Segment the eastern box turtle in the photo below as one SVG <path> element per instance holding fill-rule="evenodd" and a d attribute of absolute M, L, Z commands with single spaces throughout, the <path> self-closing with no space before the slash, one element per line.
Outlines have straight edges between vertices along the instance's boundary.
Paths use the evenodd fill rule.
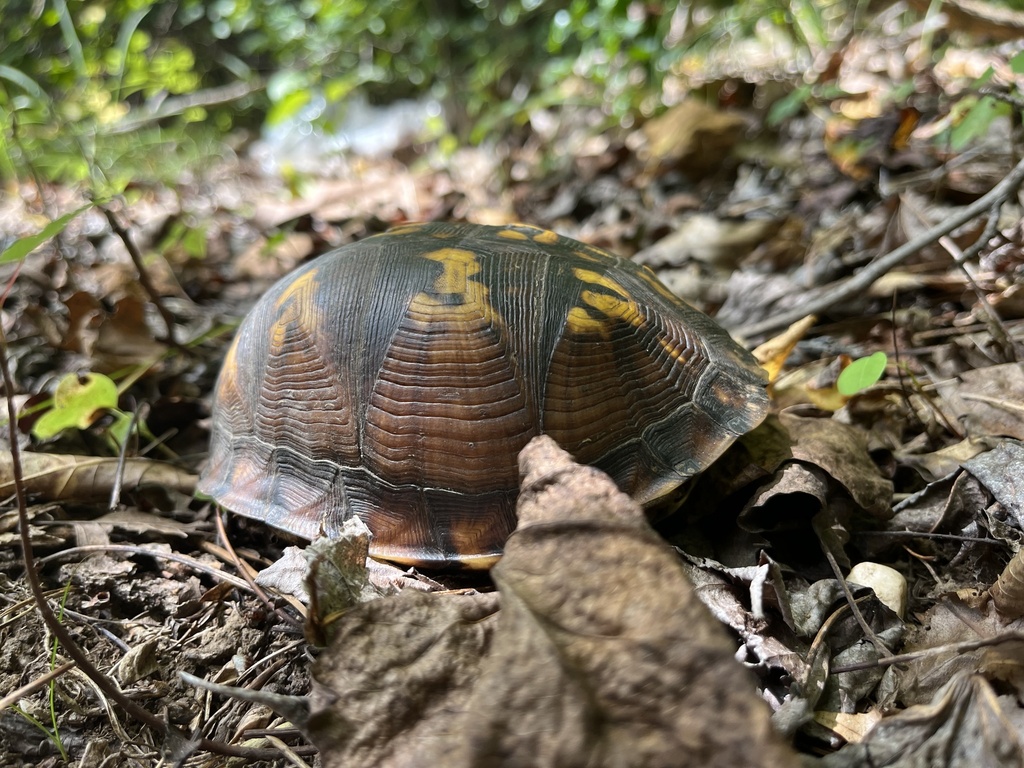
<path fill-rule="evenodd" d="M 600 467 L 640 503 L 650 506 L 715 460 L 735 438 L 758 425 L 767 410 L 766 380 L 753 358 L 708 317 L 674 296 L 648 269 L 590 246 L 535 227 L 432 223 L 403 226 L 327 253 L 282 279 L 252 308 L 227 354 L 215 393 L 210 460 L 198 488 L 226 508 L 307 538 L 335 535 L 346 518 L 357 514 L 373 532 L 371 554 L 382 559 L 427 566 L 487 567 L 495 560 L 516 523 L 517 454 L 533 436 L 546 432 L 579 461 Z"/>

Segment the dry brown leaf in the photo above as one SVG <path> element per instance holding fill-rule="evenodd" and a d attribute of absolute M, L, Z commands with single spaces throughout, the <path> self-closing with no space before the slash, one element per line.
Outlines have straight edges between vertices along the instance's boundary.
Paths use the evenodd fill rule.
<path fill-rule="evenodd" d="M 890 517 L 893 490 L 892 483 L 883 477 L 868 453 L 866 433 L 830 418 L 803 417 L 785 413 L 770 418 L 744 442 L 755 451 L 757 463 L 774 479 L 763 485 L 756 496 L 751 499 L 741 517 L 743 529 L 750 531 L 765 531 L 797 527 L 806 530 L 808 520 L 820 510 L 838 509 L 837 502 L 848 494 L 855 504 L 875 517 Z M 756 442 L 760 436 L 773 437 L 760 447 Z M 785 445 L 779 443 L 779 436 L 785 436 Z M 847 494 L 834 489 L 839 485 Z"/>
<path fill-rule="evenodd" d="M 851 714 L 840 712 L 819 711 L 814 713 L 814 721 L 843 738 L 846 742 L 860 742 L 873 726 L 881 720 L 881 715 L 876 709 L 868 712 Z"/>
<path fill-rule="evenodd" d="M 997 612 L 993 606 L 975 593 L 963 598 L 950 596 L 933 606 L 923 615 L 902 649 L 905 654 L 915 656 L 903 667 L 899 698 L 906 704 L 918 704 L 930 700 L 956 674 L 984 673 L 990 679 L 1002 680 L 1017 691 L 1018 695 L 1024 694 L 1024 646 L 1018 638 L 1024 627 L 1024 621 L 1019 620 L 1008 623 Z M 990 641 L 989 645 L 976 646 L 982 641 Z M 1006 638 L 1001 642 L 995 642 L 995 638 Z"/>
<path fill-rule="evenodd" d="M 960 532 L 974 522 L 979 510 L 985 509 L 987 501 L 979 482 L 968 473 L 959 470 L 928 484 L 925 488 L 901 501 L 894 509 L 895 513 L 888 526 L 891 530 L 903 530 L 925 532 Z"/>
<path fill-rule="evenodd" d="M 27 494 L 51 500 L 108 499 L 117 478 L 118 460 L 113 458 L 22 452 L 21 456 L 24 486 Z M 196 477 L 172 465 L 143 458 L 130 458 L 125 461 L 121 488 L 131 491 L 146 485 L 156 485 L 190 495 L 194 494 Z M 0 497 L 14 495 L 13 462 L 9 451 L 0 451 Z"/>
<path fill-rule="evenodd" d="M 1018 362 L 965 371 L 958 382 L 952 381 L 940 384 L 939 390 L 952 414 L 951 422 L 961 422 L 972 437 L 999 435 L 1024 440 L 1024 369 Z"/>
<path fill-rule="evenodd" d="M 166 352 L 166 346 L 154 338 L 165 331 L 156 331 L 150 327 L 147 321 L 146 303 L 133 296 L 126 296 L 118 301 L 113 314 L 105 317 L 98 326 L 98 334 L 92 350 L 92 366 L 95 370 L 108 372 L 131 366 L 150 366 Z"/>
<path fill-rule="evenodd" d="M 717 169 L 742 135 L 745 125 L 743 118 L 735 113 L 718 110 L 690 97 L 661 115 L 647 122 L 641 130 L 647 143 L 639 154 L 650 172 L 677 168 L 693 178 L 700 178 Z"/>
<path fill-rule="evenodd" d="M 910 453 L 904 450 L 894 451 L 894 455 L 900 466 L 911 467 L 927 482 L 933 482 L 949 475 L 959 470 L 963 462 L 991 448 L 987 441 L 966 439 L 959 442 L 928 453 Z"/>
<path fill-rule="evenodd" d="M 793 458 L 822 469 L 845 488 L 860 507 L 874 516 L 887 518 L 891 516 L 893 489 L 892 482 L 884 477 L 869 455 L 867 437 L 864 431 L 831 419 L 801 417 L 790 413 L 784 413 L 779 416 L 780 421 L 793 438 Z"/>
<path fill-rule="evenodd" d="M 781 221 L 772 219 L 745 219 L 723 218 L 704 213 L 694 213 L 684 218 L 672 233 L 635 255 L 634 261 L 654 267 L 666 266 L 678 266 L 692 260 L 725 270 L 731 270 L 757 247 L 771 237 L 781 227 Z"/>
<path fill-rule="evenodd" d="M 881 768 L 916 768 L 926 766 L 934 768 L 973 768 L 988 767 L 1011 768 L 1024 766 L 1024 759 L 1016 732 L 1004 715 L 994 692 L 986 680 L 978 675 L 961 674 L 951 679 L 930 704 L 914 706 L 882 721 L 870 731 L 863 743 L 851 746 L 824 759 L 824 768 L 862 768 L 866 766 Z"/>
<path fill-rule="evenodd" d="M 758 346 L 753 352 L 755 358 L 758 362 L 769 374 L 769 381 L 773 383 L 777 380 L 785 362 L 795 347 L 804 337 L 817 320 L 816 315 L 810 315 L 790 325 L 786 330 Z"/>
<path fill-rule="evenodd" d="M 696 597 L 674 552 L 651 531 L 641 510 L 596 469 L 578 466 L 548 438 L 536 438 L 520 455 L 525 478 L 518 509 L 520 522 L 493 574 L 499 594 L 448 596 L 409 593 L 359 606 L 340 620 L 335 642 L 318 663 L 309 729 L 327 768 L 346 766 L 571 766 L 796 766 L 796 757 L 770 729 L 768 711 L 733 655 L 733 644 Z"/>
<path fill-rule="evenodd" d="M 1016 521 L 1018 529 L 1024 529 L 1024 477 L 1021 472 L 1024 468 L 1024 443 L 1016 440 L 1002 440 L 990 450 L 979 454 L 963 462 L 964 468 L 978 479 L 1006 511 Z"/>

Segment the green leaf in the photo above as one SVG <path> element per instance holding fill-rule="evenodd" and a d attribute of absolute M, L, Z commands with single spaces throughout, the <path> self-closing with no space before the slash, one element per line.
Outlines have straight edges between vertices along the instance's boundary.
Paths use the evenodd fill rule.
<path fill-rule="evenodd" d="M 1020 74 L 1024 73 L 1024 49 L 1013 56 L 1010 60 L 1010 66 L 1012 71 L 1016 74 Z"/>
<path fill-rule="evenodd" d="M 36 234 L 23 237 L 18 239 L 0 254 L 0 264 L 8 263 L 22 260 L 30 254 L 36 248 L 51 238 L 63 232 L 70 221 L 92 206 L 92 202 L 70 213 L 64 215 L 53 221 Z"/>
<path fill-rule="evenodd" d="M 887 356 L 884 352 L 879 351 L 869 356 L 852 361 L 840 374 L 837 381 L 837 389 L 843 396 L 852 396 L 872 386 L 880 380 L 888 361 Z"/>
<path fill-rule="evenodd" d="M 14 68 L 6 65 L 0 65 L 0 77 L 9 81 L 19 86 L 29 94 L 41 104 L 48 104 L 49 100 L 44 90 L 30 77 L 20 70 Z"/>
<path fill-rule="evenodd" d="M 69 374 L 60 381 L 55 391 L 51 410 L 42 415 L 33 427 L 32 434 L 40 439 L 47 439 L 56 435 L 64 429 L 74 427 L 81 429 L 89 427 L 98 417 L 98 412 L 117 408 L 118 396 L 117 387 L 109 377 L 96 373 L 89 373 L 82 376 L 75 374 Z"/>
<path fill-rule="evenodd" d="M 772 104 L 768 114 L 767 121 L 769 126 L 777 126 L 786 120 L 796 115 L 806 104 L 812 93 L 811 87 L 807 85 L 802 85 L 786 96 Z"/>
<path fill-rule="evenodd" d="M 959 151 L 963 149 L 977 138 L 986 134 L 992 122 L 1001 110 L 1001 105 L 989 96 L 985 96 L 971 107 L 960 123 L 953 128 L 951 135 L 951 145 L 954 150 Z"/>

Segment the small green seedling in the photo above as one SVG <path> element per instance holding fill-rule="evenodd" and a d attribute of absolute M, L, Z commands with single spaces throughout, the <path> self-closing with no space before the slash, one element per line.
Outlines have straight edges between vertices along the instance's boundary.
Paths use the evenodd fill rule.
<path fill-rule="evenodd" d="M 872 386 L 880 380 L 888 361 L 887 356 L 884 352 L 879 351 L 869 356 L 852 361 L 840 374 L 837 381 L 837 388 L 840 394 L 850 397 Z"/>
<path fill-rule="evenodd" d="M 116 384 L 106 375 L 95 373 L 90 373 L 83 375 L 69 374 L 60 381 L 54 393 L 52 408 L 41 416 L 32 428 L 33 435 L 40 439 L 50 439 L 65 429 L 74 427 L 84 429 L 92 425 L 100 411 L 116 410 L 118 403 L 118 393 Z"/>

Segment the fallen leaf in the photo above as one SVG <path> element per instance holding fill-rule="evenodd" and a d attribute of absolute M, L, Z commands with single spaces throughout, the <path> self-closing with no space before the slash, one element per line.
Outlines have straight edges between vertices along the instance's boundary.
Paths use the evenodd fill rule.
<path fill-rule="evenodd" d="M 810 328 L 816 323 L 817 319 L 815 315 L 810 315 L 789 326 L 786 330 L 758 346 L 753 352 L 755 358 L 758 362 L 769 374 L 769 381 L 773 383 L 777 380 L 786 360 L 796 346 L 798 342 L 802 340 Z"/>
<path fill-rule="evenodd" d="M 679 169 L 692 178 L 702 178 L 719 168 L 743 133 L 746 123 L 738 113 L 719 110 L 693 98 L 688 98 L 658 117 L 648 121 L 642 128 L 642 134 L 646 142 L 639 154 L 651 173 L 673 169 Z"/>
<path fill-rule="evenodd" d="M 114 458 L 23 452 L 21 456 L 24 488 L 28 494 L 51 500 L 108 499 L 118 476 L 118 460 Z M 121 487 L 125 490 L 132 491 L 147 485 L 159 485 L 191 496 L 195 490 L 196 476 L 167 463 L 143 458 L 128 458 L 124 463 Z M 9 451 L 0 451 L 0 497 L 14 495 L 13 462 Z"/>
<path fill-rule="evenodd" d="M 1024 529 L 1024 477 L 1021 472 L 1024 467 L 1024 444 L 1016 440 L 1004 440 L 991 450 L 980 454 L 964 462 L 963 467 L 978 479 L 992 495 L 1015 520 L 1018 528 Z M 1007 471 L 1009 468 L 1017 468 L 1016 472 Z"/>
<path fill-rule="evenodd" d="M 595 468 L 576 466 L 550 439 L 540 437 L 524 449 L 520 461 L 525 477 L 518 507 L 519 524 L 493 574 L 498 594 L 450 596 L 406 593 L 358 606 L 339 620 L 335 641 L 319 658 L 308 730 L 327 768 L 346 766 L 589 766 L 796 766 L 796 757 L 770 728 L 768 710 L 755 694 L 748 673 L 733 659 L 734 645 L 696 597 L 675 554 L 648 526 L 642 511 Z"/>
<path fill-rule="evenodd" d="M 871 458 L 868 449 L 867 436 L 864 431 L 831 419 L 802 417 L 789 413 L 781 413 L 778 419 L 793 438 L 793 459 L 820 467 L 832 478 L 842 485 L 859 506 L 873 516 L 887 518 L 892 515 L 893 483 L 884 477 Z"/>
<path fill-rule="evenodd" d="M 1009 768 L 1024 766 L 1024 759 L 1016 732 L 1002 712 L 995 694 L 988 682 L 979 675 L 962 674 L 951 679 L 930 704 L 914 706 L 883 720 L 871 730 L 862 743 L 849 746 L 822 760 L 823 768 L 917 768 L 922 765 L 937 768 L 978 768 L 982 766 Z"/>
<path fill-rule="evenodd" d="M 1024 440 L 1024 369 L 1018 362 L 965 371 L 960 376 L 960 381 L 950 381 L 939 385 L 939 391 L 950 411 L 952 423 L 960 422 L 972 437 L 998 435 Z"/>
<path fill-rule="evenodd" d="M 165 328 L 154 329 L 150 327 L 146 305 L 138 298 L 128 296 L 118 301 L 113 314 L 104 318 L 98 327 L 98 335 L 92 351 L 96 368 L 107 371 L 114 371 L 131 366 L 150 366 L 164 354 L 167 348 L 165 344 L 156 341 L 156 336 L 167 333 Z"/>
<path fill-rule="evenodd" d="M 635 255 L 634 261 L 654 267 L 678 266 L 688 261 L 693 260 L 725 270 L 730 270 L 736 267 L 740 260 L 773 235 L 781 227 L 781 221 L 770 219 L 745 219 L 723 218 L 704 213 L 694 213 L 684 218 L 672 233 Z"/>
<path fill-rule="evenodd" d="M 61 379 L 54 392 L 52 406 L 35 421 L 32 432 L 37 438 L 45 440 L 55 436 L 65 429 L 72 428 L 86 429 L 90 426 L 108 410 L 116 409 L 118 402 L 117 388 L 113 381 L 105 375 L 97 373 L 89 373 L 84 375 L 68 374 Z"/>

